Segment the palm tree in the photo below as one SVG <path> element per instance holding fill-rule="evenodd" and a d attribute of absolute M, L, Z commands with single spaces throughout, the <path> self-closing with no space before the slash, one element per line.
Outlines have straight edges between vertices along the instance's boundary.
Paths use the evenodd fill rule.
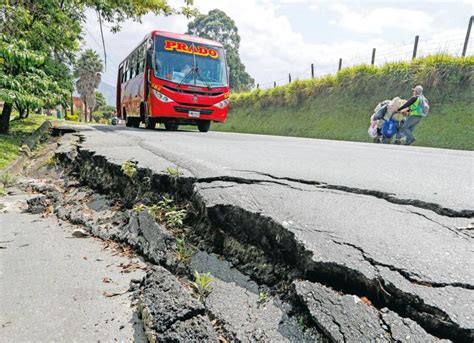
<path fill-rule="evenodd" d="M 85 105 L 84 108 L 84 119 L 86 122 L 91 120 L 91 114 L 92 110 L 95 106 L 96 101 L 95 90 L 98 87 L 101 80 L 101 74 L 103 70 L 103 66 L 102 61 L 97 53 L 91 49 L 86 49 L 81 55 L 76 64 L 74 75 L 77 79 L 76 84 L 76 88 L 79 93 L 81 98 Z"/>

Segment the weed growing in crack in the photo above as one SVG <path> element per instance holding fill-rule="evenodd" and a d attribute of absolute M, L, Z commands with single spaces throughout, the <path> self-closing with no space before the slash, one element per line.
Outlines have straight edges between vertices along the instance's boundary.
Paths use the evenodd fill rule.
<path fill-rule="evenodd" d="M 17 181 L 17 179 L 14 175 L 9 172 L 5 172 L 1 174 L 0 175 L 0 183 L 7 187 L 15 185 Z"/>
<path fill-rule="evenodd" d="M 167 167 L 165 171 L 166 171 L 167 174 L 173 178 L 177 178 L 183 175 L 183 173 L 177 168 L 171 167 Z"/>
<path fill-rule="evenodd" d="M 257 300 L 258 305 L 262 305 L 266 303 L 267 301 L 268 303 L 268 293 L 264 291 L 265 292 L 259 292 L 259 296 L 258 301 Z"/>
<path fill-rule="evenodd" d="M 3 197 L 7 195 L 7 192 L 4 187 L 0 187 L 0 197 Z"/>
<path fill-rule="evenodd" d="M 125 161 L 121 166 L 121 168 L 122 172 L 130 178 L 133 178 L 135 175 L 137 171 L 137 167 L 136 166 L 137 164 L 138 163 L 130 160 L 127 161 Z"/>
<path fill-rule="evenodd" d="M 195 271 L 194 275 L 195 277 L 195 281 L 191 283 L 191 285 L 194 290 L 198 300 L 202 303 L 204 302 L 207 297 L 212 291 L 213 290 L 211 284 L 214 280 L 210 275 L 210 273 L 200 273 L 196 271 Z"/>
<path fill-rule="evenodd" d="M 181 236 L 176 238 L 177 254 L 178 263 L 179 262 L 187 263 L 192 255 L 193 253 L 192 249 L 188 248 L 187 244 L 186 243 L 184 235 Z"/>
<path fill-rule="evenodd" d="M 181 227 L 185 218 L 187 214 L 187 210 L 177 207 L 174 203 L 173 199 L 167 197 L 163 197 L 163 199 L 156 204 L 151 206 L 148 208 L 150 215 L 158 221 L 163 222 L 170 226 L 174 228 Z"/>
<path fill-rule="evenodd" d="M 138 215 L 144 210 L 146 209 L 146 206 L 145 205 L 140 203 L 141 204 L 137 204 L 133 207 L 133 211 Z"/>
<path fill-rule="evenodd" d="M 297 323 L 299 327 L 302 331 L 306 331 L 308 328 L 306 321 L 304 317 L 300 315 L 296 317 Z"/>

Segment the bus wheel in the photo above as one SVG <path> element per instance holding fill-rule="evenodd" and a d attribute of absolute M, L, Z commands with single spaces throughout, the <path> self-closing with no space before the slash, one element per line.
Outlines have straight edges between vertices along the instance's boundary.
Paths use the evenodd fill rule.
<path fill-rule="evenodd" d="M 154 119 L 149 117 L 150 116 L 146 116 L 145 121 L 145 125 L 146 129 L 155 129 L 156 123 Z"/>
<path fill-rule="evenodd" d="M 207 120 L 203 120 L 198 122 L 198 128 L 200 132 L 208 132 L 210 127 L 211 122 Z"/>
<path fill-rule="evenodd" d="M 171 121 L 167 121 L 163 124 L 165 125 L 165 129 L 168 131 L 177 131 L 179 126 L 176 122 Z"/>

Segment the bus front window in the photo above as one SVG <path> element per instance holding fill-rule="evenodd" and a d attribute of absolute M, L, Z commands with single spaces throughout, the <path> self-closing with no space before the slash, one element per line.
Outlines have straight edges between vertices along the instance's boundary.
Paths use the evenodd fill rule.
<path fill-rule="evenodd" d="M 155 67 L 156 65 L 155 75 L 159 78 L 173 82 L 191 85 L 217 87 L 227 86 L 227 73 L 223 48 L 171 39 L 164 37 L 157 36 L 155 39 L 156 59 Z"/>

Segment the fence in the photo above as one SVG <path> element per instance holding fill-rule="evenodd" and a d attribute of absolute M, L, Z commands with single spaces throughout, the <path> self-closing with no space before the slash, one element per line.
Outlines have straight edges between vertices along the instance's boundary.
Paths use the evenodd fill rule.
<path fill-rule="evenodd" d="M 421 40 L 419 35 L 415 36 L 413 43 L 404 44 L 395 48 L 378 50 L 374 47 L 371 52 L 367 52 L 347 58 L 340 58 L 333 66 L 323 65 L 318 66 L 313 63 L 298 72 L 288 73 L 286 77 L 276 80 L 257 84 L 255 88 L 271 88 L 290 83 L 294 80 L 298 80 L 312 78 L 323 75 L 331 74 L 335 73 L 345 67 L 353 66 L 366 63 L 373 65 L 382 65 L 391 61 L 413 60 L 413 59 L 430 55 L 441 53 L 464 57 L 474 54 L 474 47 L 469 47 L 469 43 L 471 30 L 474 20 L 474 16 L 470 16 L 467 31 L 465 37 L 452 37 L 449 39 L 441 41 L 438 39 L 434 39 L 425 41 Z"/>

